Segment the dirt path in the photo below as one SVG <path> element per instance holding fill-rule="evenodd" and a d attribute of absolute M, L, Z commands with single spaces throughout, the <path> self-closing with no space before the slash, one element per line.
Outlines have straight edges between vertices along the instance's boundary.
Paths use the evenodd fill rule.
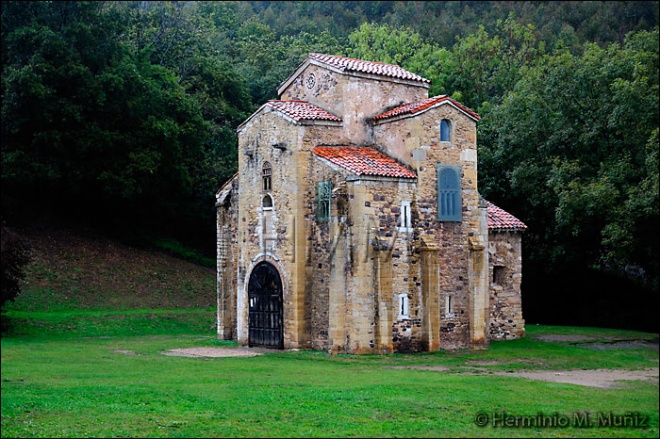
<path fill-rule="evenodd" d="M 579 385 L 603 388 L 615 388 L 621 385 L 621 381 L 636 380 L 655 382 L 656 387 L 658 384 L 659 368 L 651 368 L 653 369 L 635 370 L 611 370 L 607 369 L 585 370 L 540 371 L 520 372 L 513 373 L 503 372 L 492 373 L 491 375 L 520 377 L 529 379 L 553 382 L 575 384 Z"/>
<path fill-rule="evenodd" d="M 580 385 L 603 388 L 615 388 L 621 385 L 623 381 L 638 380 L 653 382 L 658 386 L 659 368 L 650 368 L 642 370 L 608 369 L 580 370 L 550 370 L 519 372 L 494 372 L 490 371 L 476 372 L 461 372 L 462 375 L 489 376 L 499 376 L 518 377 L 536 380 Z M 404 368 L 420 370 L 427 370 L 441 372 L 448 372 L 449 368 L 442 366 L 403 366 L 394 368 Z"/>
<path fill-rule="evenodd" d="M 181 356 L 194 358 L 201 357 L 219 358 L 220 357 L 249 357 L 261 355 L 269 350 L 264 349 L 243 347 L 210 347 L 206 348 L 196 348 L 174 349 L 164 352 L 164 355 L 173 356 Z"/>

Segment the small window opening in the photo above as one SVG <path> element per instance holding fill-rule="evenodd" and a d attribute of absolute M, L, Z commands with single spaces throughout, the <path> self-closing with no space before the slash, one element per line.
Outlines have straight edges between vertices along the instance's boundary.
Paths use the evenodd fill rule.
<path fill-rule="evenodd" d="M 262 202 L 262 208 L 267 209 L 272 209 L 273 207 L 273 201 L 271 196 L 267 194 L 263 197 Z"/>
<path fill-rule="evenodd" d="M 493 284 L 500 285 L 504 285 L 505 277 L 505 267 L 503 266 L 494 266 L 493 269 L 493 281 L 492 279 Z"/>
<path fill-rule="evenodd" d="M 267 161 L 266 161 L 263 166 L 262 171 L 262 183 L 263 183 L 262 187 L 263 191 L 270 191 L 272 188 L 272 169 L 271 164 Z"/>
<path fill-rule="evenodd" d="M 405 319 L 409 318 L 409 298 L 407 294 L 399 294 L 398 297 L 398 319 Z"/>
<path fill-rule="evenodd" d="M 411 210 L 410 201 L 403 201 L 401 205 L 400 216 L 400 225 L 399 223 L 400 230 L 406 232 L 411 231 L 412 227 Z"/>
<path fill-rule="evenodd" d="M 454 315 L 453 302 L 453 296 L 449 295 L 445 297 L 445 314 L 448 316 L 452 316 Z"/>
<path fill-rule="evenodd" d="M 447 142 L 451 141 L 451 124 L 449 120 L 445 119 L 444 118 L 441 122 L 440 129 L 440 140 L 444 142 Z"/>

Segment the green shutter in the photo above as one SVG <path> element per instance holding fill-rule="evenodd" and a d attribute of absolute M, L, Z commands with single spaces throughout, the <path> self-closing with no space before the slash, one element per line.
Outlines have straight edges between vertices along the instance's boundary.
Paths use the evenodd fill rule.
<path fill-rule="evenodd" d="M 437 199 L 438 221 L 457 222 L 462 221 L 462 202 L 461 179 L 461 167 L 458 165 L 445 165 L 437 163 Z"/>

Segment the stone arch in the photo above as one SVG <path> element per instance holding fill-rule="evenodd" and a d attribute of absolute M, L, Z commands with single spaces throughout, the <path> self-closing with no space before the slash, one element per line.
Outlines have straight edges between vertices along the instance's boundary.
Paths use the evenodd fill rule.
<path fill-rule="evenodd" d="M 270 262 L 262 260 L 254 266 L 248 278 L 247 288 L 248 296 L 248 346 L 259 346 L 282 349 L 284 340 L 283 283 L 278 268 Z"/>

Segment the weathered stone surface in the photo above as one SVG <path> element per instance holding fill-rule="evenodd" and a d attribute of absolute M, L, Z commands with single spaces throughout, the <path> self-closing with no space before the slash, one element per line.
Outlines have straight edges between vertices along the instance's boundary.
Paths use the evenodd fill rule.
<path fill-rule="evenodd" d="M 489 304 L 490 321 L 488 330 L 490 338 L 496 340 L 520 338 L 525 336 L 524 320 L 522 313 L 521 288 L 522 276 L 522 254 L 520 233 L 507 231 L 501 232 L 491 232 L 489 240 L 490 276 L 491 282 Z"/>
<path fill-rule="evenodd" d="M 477 186 L 476 118 L 450 102 L 404 117 L 373 123 L 371 117 L 397 105 L 428 99 L 427 88 L 391 78 L 343 73 L 310 63 L 281 90 L 281 100 L 305 100 L 343 119 L 341 123 L 313 120 L 294 120 L 265 105 L 239 128 L 239 167 L 237 175 L 217 193 L 218 249 L 218 337 L 235 340 L 244 345 L 249 343 L 248 287 L 251 271 L 262 260 L 274 265 L 282 281 L 283 348 L 310 348 L 339 352 L 379 354 L 487 346 L 490 339 L 518 338 L 525 334 L 520 297 L 520 233 L 489 233 Z M 314 146 L 372 146 L 416 173 L 417 179 L 355 174 L 312 153 Z M 461 165 L 462 222 L 438 222 L 436 164 Z M 329 221 L 317 221 L 316 194 L 318 182 L 332 182 Z M 451 121 L 451 141 L 439 141 L 440 120 Z M 268 185 L 264 183 L 264 169 L 270 169 Z M 493 283 L 495 273 L 502 284 Z"/>

